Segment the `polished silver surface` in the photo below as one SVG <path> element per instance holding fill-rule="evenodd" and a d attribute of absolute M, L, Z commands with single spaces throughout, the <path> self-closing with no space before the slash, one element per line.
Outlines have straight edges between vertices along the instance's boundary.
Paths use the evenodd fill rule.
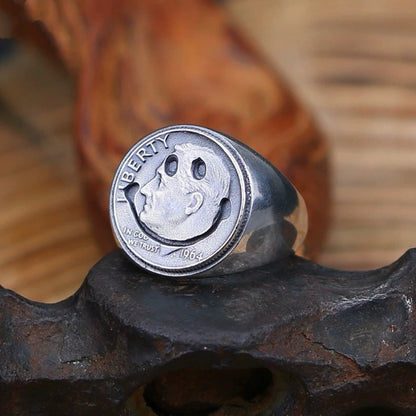
<path fill-rule="evenodd" d="M 288 256 L 302 244 L 307 228 L 307 213 L 302 197 L 284 176 L 262 157 L 238 141 L 215 131 L 202 127 L 187 125 L 179 125 L 165 128 L 152 133 L 136 143 L 123 159 L 114 177 L 110 197 L 110 213 L 114 234 L 118 243 L 132 260 L 145 269 L 165 276 L 180 276 L 226 274 L 253 268 Z"/>

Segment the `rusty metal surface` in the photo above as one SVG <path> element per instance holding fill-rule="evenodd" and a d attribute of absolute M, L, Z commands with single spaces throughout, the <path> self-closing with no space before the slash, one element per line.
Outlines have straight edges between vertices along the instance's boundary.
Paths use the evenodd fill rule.
<path fill-rule="evenodd" d="M 185 279 L 178 281 L 147 274 L 130 263 L 118 249 L 93 267 L 80 290 L 71 298 L 53 305 L 31 302 L 4 288 L 0 292 L 0 415 L 7 415 L 214 415 L 308 415 L 312 416 L 393 415 L 416 415 L 416 372 L 414 300 L 416 272 L 416 250 L 411 250 L 391 266 L 368 272 L 344 272 L 328 269 L 298 257 L 292 257 L 284 264 L 274 264 L 239 274 L 200 280 Z"/>

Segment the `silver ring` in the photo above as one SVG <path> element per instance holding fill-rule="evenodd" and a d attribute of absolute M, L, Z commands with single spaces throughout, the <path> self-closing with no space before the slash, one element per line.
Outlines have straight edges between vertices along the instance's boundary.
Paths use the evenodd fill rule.
<path fill-rule="evenodd" d="M 161 129 L 150 134 L 134 145 L 122 160 L 117 170 L 112 184 L 110 198 L 110 214 L 114 235 L 119 245 L 134 262 L 148 271 L 167 276 L 216 275 L 234 273 L 267 264 L 287 257 L 301 246 L 307 231 L 307 212 L 303 198 L 291 183 L 275 168 L 261 156 L 237 140 L 210 129 L 189 125 L 179 125 Z"/>

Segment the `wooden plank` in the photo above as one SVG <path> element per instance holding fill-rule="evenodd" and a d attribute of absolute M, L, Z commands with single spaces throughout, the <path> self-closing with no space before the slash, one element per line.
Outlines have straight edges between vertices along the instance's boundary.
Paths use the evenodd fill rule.
<path fill-rule="evenodd" d="M 57 301 L 71 295 L 79 286 L 89 269 L 98 259 L 100 255 L 90 231 L 90 227 L 83 204 L 71 136 L 72 88 L 71 81 L 33 50 L 22 50 L 3 65 L 0 75 L 0 127 L 1 134 L 0 147 L 0 277 L 1 284 L 31 299 L 48 302 Z"/>
<path fill-rule="evenodd" d="M 416 3 L 410 0 L 351 1 L 301 0 L 294 2 L 287 0 L 233 0 L 227 3 L 228 10 L 271 60 L 282 69 L 300 94 L 308 101 L 327 133 L 333 154 L 334 213 L 331 234 L 321 260 L 324 264 L 345 269 L 364 269 L 378 267 L 395 260 L 408 248 L 416 245 L 416 122 Z"/>
<path fill-rule="evenodd" d="M 393 261 L 416 242 L 416 122 L 416 4 L 413 0 L 347 1 L 331 2 L 327 0 L 231 0 L 224 4 L 235 19 L 261 47 L 270 60 L 286 73 L 288 78 L 317 114 L 327 133 L 333 153 L 334 210 L 332 231 L 321 260 L 324 264 L 345 269 L 364 269 L 378 267 Z M 0 98 L 7 104 L 8 116 L 0 110 L 0 222 L 3 232 L 0 236 L 0 283 L 34 299 L 50 301 L 65 297 L 77 288 L 89 268 L 98 258 L 99 254 L 91 235 L 79 191 L 79 184 L 70 134 L 73 88 L 71 81 L 34 52 L 25 52 L 3 66 L 0 75 Z"/>

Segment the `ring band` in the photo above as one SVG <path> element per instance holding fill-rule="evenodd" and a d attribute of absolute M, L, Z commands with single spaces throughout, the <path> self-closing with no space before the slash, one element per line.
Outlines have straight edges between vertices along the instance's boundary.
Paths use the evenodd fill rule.
<path fill-rule="evenodd" d="M 303 198 L 291 183 L 275 168 L 261 156 L 237 140 L 210 129 L 189 125 L 179 125 L 161 129 L 150 134 L 134 145 L 122 160 L 115 174 L 110 193 L 110 214 L 114 235 L 119 245 L 133 261 L 148 271 L 167 276 L 218 275 L 238 272 L 270 263 L 287 257 L 301 246 L 307 231 L 307 212 Z"/>

